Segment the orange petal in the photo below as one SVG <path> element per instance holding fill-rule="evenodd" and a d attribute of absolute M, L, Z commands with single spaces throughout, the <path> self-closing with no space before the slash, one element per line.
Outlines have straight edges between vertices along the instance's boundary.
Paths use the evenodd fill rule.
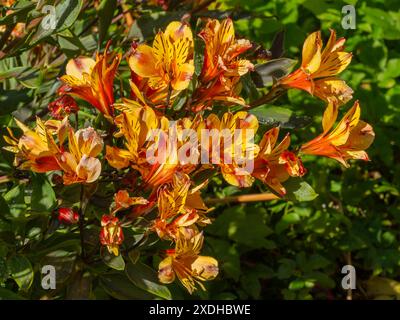
<path fill-rule="evenodd" d="M 158 72 L 156 68 L 156 60 L 153 54 L 153 50 L 150 46 L 146 45 L 139 45 L 137 49 L 129 59 L 129 65 L 132 70 L 137 74 L 142 77 L 153 77 L 158 75 Z"/>

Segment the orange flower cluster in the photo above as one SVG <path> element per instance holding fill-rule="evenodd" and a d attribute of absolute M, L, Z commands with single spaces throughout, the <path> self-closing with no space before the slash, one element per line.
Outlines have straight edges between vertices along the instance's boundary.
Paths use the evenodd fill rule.
<path fill-rule="evenodd" d="M 17 139 L 10 130 L 10 136 L 6 137 L 7 150 L 15 153 L 15 165 L 20 169 L 38 172 L 60 171 L 65 185 L 96 183 L 102 172 L 102 167 L 108 166 L 122 174 L 129 186 L 115 191 L 114 201 L 108 214 L 103 215 L 100 224 L 100 242 L 111 254 L 119 255 L 124 241 L 123 227 L 130 225 L 137 217 L 156 213 L 147 226 L 148 232 L 153 232 L 161 239 L 173 244 L 159 265 L 159 281 L 169 284 L 177 278 L 191 294 L 198 287 L 204 289 L 203 281 L 214 279 L 218 274 L 218 262 L 212 257 L 200 255 L 204 239 L 201 229 L 211 223 L 210 210 L 201 197 L 201 189 L 207 185 L 208 179 L 195 183 L 191 177 L 205 170 L 214 170 L 220 173 L 226 182 L 239 188 L 250 187 L 257 179 L 282 198 L 287 192 L 283 182 L 292 177 L 303 177 L 307 172 L 301 160 L 301 155 L 314 155 L 332 158 L 347 166 L 350 159 L 369 160 L 365 150 L 373 143 L 374 133 L 370 125 L 360 120 L 360 107 L 357 101 L 335 127 L 340 105 L 351 99 L 352 90 L 336 76 L 346 68 L 352 55 L 343 51 L 344 39 L 337 39 L 334 30 L 323 51 L 320 31 L 311 34 L 304 43 L 302 65 L 299 69 L 279 80 L 274 86 L 304 90 L 328 102 L 322 121 L 323 132 L 312 140 L 296 148 L 291 148 L 291 138 L 289 134 L 279 139 L 280 127 L 275 127 L 261 133 L 257 117 L 246 109 L 247 104 L 240 95 L 240 78 L 255 68 L 250 61 L 240 56 L 252 47 L 249 41 L 236 38 L 232 20 L 226 19 L 221 22 L 217 20 L 208 20 L 199 35 L 205 45 L 203 66 L 196 77 L 194 62 L 194 39 L 190 26 L 177 21 L 171 22 L 164 30 L 157 33 L 151 46 L 146 44 L 135 44 L 127 61 L 131 71 L 131 97 L 115 102 L 113 82 L 122 54 L 109 51 L 109 43 L 103 54 L 97 54 L 96 59 L 79 57 L 68 62 L 65 75 L 60 78 L 64 84 L 60 91 L 63 95 L 49 106 L 54 119 L 43 122 L 39 117 L 33 130 L 16 120 L 17 124 L 24 134 Z M 74 131 L 67 120 L 71 113 L 80 112 L 77 103 L 72 97 L 83 99 L 105 116 L 113 127 L 108 136 L 103 160 L 103 140 L 94 128 L 89 127 Z M 170 112 L 173 101 L 188 94 L 188 87 L 192 87 L 180 116 L 172 117 Z M 221 113 L 213 105 L 222 104 L 242 106 L 242 111 Z M 79 220 L 68 210 L 63 209 L 63 220 L 75 221 Z M 253 141 L 257 133 L 261 135 L 260 142 Z M 213 109 L 211 113 L 204 113 L 208 109 Z"/>

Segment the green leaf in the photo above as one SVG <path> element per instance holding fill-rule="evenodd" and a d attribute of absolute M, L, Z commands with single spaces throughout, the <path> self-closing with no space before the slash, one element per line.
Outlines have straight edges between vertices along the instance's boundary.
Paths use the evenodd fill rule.
<path fill-rule="evenodd" d="M 3 196 L 0 196 L 0 217 L 3 216 L 8 216 L 6 215 L 10 214 L 10 209 L 6 201 Z"/>
<path fill-rule="evenodd" d="M 128 263 L 125 270 L 126 274 L 132 283 L 138 287 L 144 290 L 164 299 L 171 300 L 172 298 L 171 294 L 169 290 L 166 286 L 160 284 L 156 273 L 153 269 L 142 263 L 139 262 L 135 264 Z"/>
<path fill-rule="evenodd" d="M 283 184 L 287 192 L 285 196 L 286 199 L 293 201 L 311 201 L 315 199 L 318 195 L 310 185 L 306 182 L 298 178 L 292 178 L 287 181 Z"/>
<path fill-rule="evenodd" d="M 70 58 L 74 58 L 77 55 L 79 55 L 79 52 L 84 49 L 84 46 L 78 37 L 74 34 L 68 30 L 66 30 L 57 36 L 58 43 L 61 49 L 66 55 L 66 56 Z"/>
<path fill-rule="evenodd" d="M 259 96 L 259 94 L 256 86 L 249 73 L 247 73 L 241 77 L 241 82 L 243 86 L 243 90 L 249 98 L 251 100 L 256 100 Z"/>
<path fill-rule="evenodd" d="M 35 211 L 50 212 L 56 205 L 56 196 L 54 191 L 51 185 L 46 176 L 38 174 L 33 174 L 32 179 L 32 188 L 31 205 L 31 209 Z"/>
<path fill-rule="evenodd" d="M 15 78 L 17 77 L 24 72 L 28 70 L 28 67 L 22 66 L 18 66 L 20 67 L 14 67 L 4 71 L 0 72 L 0 81 L 11 78 Z"/>
<path fill-rule="evenodd" d="M 256 86 L 260 88 L 271 85 L 277 80 L 287 75 L 293 68 L 296 65 L 297 61 L 292 59 L 284 58 L 277 59 L 271 60 L 265 63 L 256 65 L 255 67 L 255 71 L 250 74 Z"/>
<path fill-rule="evenodd" d="M 0 300 L 24 300 L 26 299 L 13 292 L 12 291 L 5 288 L 0 287 Z"/>
<path fill-rule="evenodd" d="M 19 22 L 24 22 L 26 19 L 29 12 L 35 8 L 35 4 L 30 1 L 21 1 L 21 4 L 18 5 L 16 9 L 11 9 L 12 12 L 0 18 L 0 25 L 8 25 L 13 24 Z"/>
<path fill-rule="evenodd" d="M 300 218 L 298 214 L 296 213 L 290 213 L 283 215 L 280 221 L 276 224 L 275 229 L 277 234 L 279 234 L 283 231 L 287 229 L 290 225 L 300 222 Z"/>
<path fill-rule="evenodd" d="M 388 40 L 396 40 L 400 39 L 400 13 L 391 11 L 385 11 L 381 9 L 368 7 L 365 7 L 361 10 L 364 14 L 364 20 L 371 25 L 374 32 L 377 37 L 381 37 Z"/>
<path fill-rule="evenodd" d="M 108 294 L 114 298 L 122 300 L 134 300 L 138 299 L 143 300 L 148 300 L 153 298 L 154 296 L 141 289 L 132 284 L 123 272 L 119 273 L 115 272 L 104 275 L 100 277 L 100 284 Z"/>
<path fill-rule="evenodd" d="M 301 279 L 296 279 L 292 281 L 291 281 L 289 285 L 289 290 L 298 290 L 303 289 L 305 285 L 305 281 Z"/>
<path fill-rule="evenodd" d="M 304 127 L 311 123 L 312 119 L 306 116 L 298 116 L 294 115 L 292 110 L 286 108 L 273 106 L 269 105 L 265 105 L 250 111 L 250 113 L 254 114 L 258 119 L 259 123 L 270 126 L 278 126 L 289 129 L 300 128 Z"/>
<path fill-rule="evenodd" d="M 125 262 L 121 254 L 120 254 L 117 256 L 114 255 L 109 253 L 108 250 L 104 250 L 102 254 L 102 258 L 105 264 L 113 269 L 121 271 L 125 269 Z"/>
<path fill-rule="evenodd" d="M 99 43 L 101 44 L 106 37 L 107 36 L 108 28 L 110 27 L 114 14 L 114 12 L 117 6 L 117 1 L 115 0 L 102 0 L 98 8 L 99 24 Z"/>
<path fill-rule="evenodd" d="M 20 289 L 25 291 L 29 289 L 33 282 L 34 274 L 30 261 L 24 256 L 20 255 L 17 255 L 10 258 L 7 262 L 7 266 L 12 278 L 14 279 Z"/>
<path fill-rule="evenodd" d="M 55 29 L 49 28 L 44 28 L 41 22 L 37 30 L 30 40 L 29 45 L 34 45 L 51 35 L 62 31 L 70 27 L 75 21 L 77 19 L 83 4 L 83 0 L 65 0 L 56 5 L 55 11 L 56 18 L 56 25 Z"/>
<path fill-rule="evenodd" d="M 17 185 L 9 191 L 4 195 L 4 199 L 7 203 L 10 209 L 10 214 L 14 217 L 18 217 L 23 214 L 24 214 L 26 210 L 25 195 L 25 189 L 24 185 Z"/>
<path fill-rule="evenodd" d="M 89 272 L 78 271 L 74 276 L 68 283 L 66 298 L 66 299 L 71 300 L 87 300 L 90 298 L 90 294 L 92 289 L 92 279 Z"/>
<path fill-rule="evenodd" d="M 9 114 L 13 111 L 15 110 L 22 105 L 28 103 L 31 99 L 28 94 L 28 90 L 9 90 L 5 91 L 0 89 L 0 115 L 5 115 Z"/>
<path fill-rule="evenodd" d="M 9 275 L 6 261 L 5 257 L 0 256 L 0 284 L 1 284 L 8 279 Z"/>
<path fill-rule="evenodd" d="M 256 210 L 251 206 L 243 207 L 245 206 L 236 206 L 226 210 L 207 228 L 209 233 L 230 238 L 238 243 L 246 245 L 252 248 L 270 247 L 271 243 L 265 238 L 273 232 L 272 231 L 263 220 L 266 212 L 264 208 L 257 208 Z"/>
<path fill-rule="evenodd" d="M 135 249 L 134 249 L 130 251 L 129 250 L 128 256 L 130 260 L 133 264 L 136 264 L 137 263 L 139 258 L 140 258 L 140 251 Z"/>
<path fill-rule="evenodd" d="M 64 250 L 55 250 L 46 254 L 40 261 L 40 266 L 49 265 L 54 266 L 56 273 L 56 284 L 62 284 L 68 280 L 73 272 L 77 255 L 76 252 L 72 252 Z"/>

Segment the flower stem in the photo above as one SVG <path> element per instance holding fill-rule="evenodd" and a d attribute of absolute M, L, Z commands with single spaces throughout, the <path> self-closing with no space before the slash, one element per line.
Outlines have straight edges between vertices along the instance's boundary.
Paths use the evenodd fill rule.
<path fill-rule="evenodd" d="M 215 198 L 205 199 L 205 202 L 210 205 L 211 205 L 219 203 L 226 203 L 237 202 L 241 203 L 250 202 L 265 201 L 269 201 L 273 200 L 280 199 L 279 197 L 272 193 L 262 193 L 258 194 L 255 194 L 241 195 L 222 198 Z"/>
<path fill-rule="evenodd" d="M 80 191 L 80 200 L 78 212 L 79 214 L 79 227 L 81 246 L 81 256 L 82 260 L 85 260 L 86 256 L 85 254 L 84 241 L 84 208 L 83 201 L 84 203 L 85 191 L 84 186 L 85 185 L 81 184 Z"/>
<path fill-rule="evenodd" d="M 269 92 L 263 96 L 256 100 L 250 103 L 250 107 L 246 109 L 248 110 L 252 109 L 264 104 L 270 103 L 277 99 L 279 97 L 283 95 L 287 90 L 287 89 L 282 87 L 278 85 L 279 86 L 273 86 Z"/>

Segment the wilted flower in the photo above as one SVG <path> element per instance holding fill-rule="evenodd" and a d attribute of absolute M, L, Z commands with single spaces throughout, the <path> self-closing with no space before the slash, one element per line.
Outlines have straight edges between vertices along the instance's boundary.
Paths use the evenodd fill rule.
<path fill-rule="evenodd" d="M 119 247 L 122 243 L 124 239 L 124 235 L 118 219 L 117 217 L 110 215 L 103 215 L 101 221 L 100 241 L 102 245 L 107 246 L 109 253 L 113 253 L 117 257 L 119 254 Z"/>
<path fill-rule="evenodd" d="M 321 32 L 317 31 L 309 35 L 303 45 L 302 60 L 301 68 L 297 70 L 280 80 L 279 83 L 284 86 L 304 90 L 326 101 L 333 101 L 339 104 L 343 104 L 349 101 L 352 97 L 353 90 L 342 80 L 335 76 L 339 74 L 348 66 L 352 58 L 352 54 L 344 51 L 345 38 L 336 39 L 336 34 L 334 30 L 331 30 L 330 37 L 324 49 L 322 50 Z"/>
<path fill-rule="evenodd" d="M 70 114 L 77 113 L 79 109 L 79 108 L 76 102 L 71 96 L 67 95 L 62 95 L 62 96 L 58 98 L 49 104 L 48 108 L 53 118 L 60 120 L 69 115 Z"/>
<path fill-rule="evenodd" d="M 348 168 L 347 160 L 352 159 L 359 159 L 368 161 L 369 157 L 365 151 L 373 142 L 375 135 L 372 127 L 367 123 L 360 120 L 360 115 L 361 109 L 357 100 L 351 109 L 344 116 L 334 129 L 332 129 L 335 122 L 338 116 L 338 106 L 334 103 L 329 103 L 324 113 L 322 123 L 323 129 L 323 133 L 301 147 L 301 152 L 304 154 L 319 155 L 335 159 Z"/>
<path fill-rule="evenodd" d="M 203 236 L 201 232 L 189 239 L 182 237 L 177 240 L 175 249 L 169 250 L 167 252 L 167 257 L 159 263 L 158 279 L 163 283 L 170 283 L 174 281 L 176 276 L 191 295 L 196 289 L 197 284 L 203 291 L 205 288 L 201 281 L 213 280 L 217 276 L 219 271 L 218 266 L 218 262 L 214 258 L 206 256 L 200 256 L 199 254 L 203 244 Z"/>

